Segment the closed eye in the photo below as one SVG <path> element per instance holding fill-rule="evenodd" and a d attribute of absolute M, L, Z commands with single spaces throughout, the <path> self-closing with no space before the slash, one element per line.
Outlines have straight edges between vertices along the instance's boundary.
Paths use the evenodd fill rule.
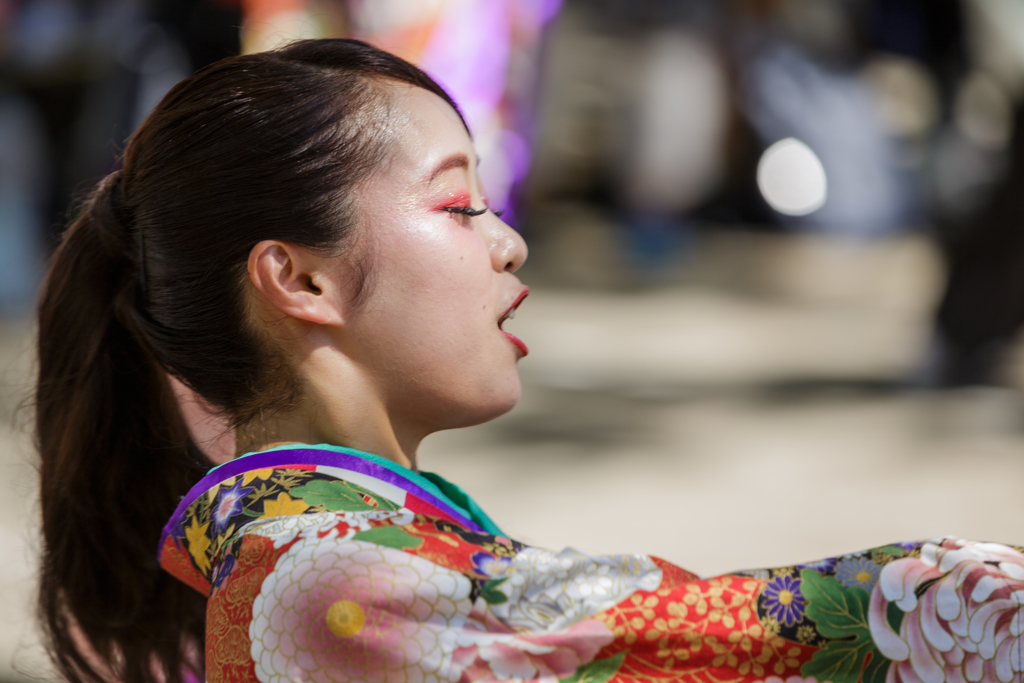
<path fill-rule="evenodd" d="M 488 208 L 478 209 L 479 210 L 468 207 L 445 207 L 443 210 L 453 214 L 458 214 L 473 217 L 481 215 L 487 212 Z"/>

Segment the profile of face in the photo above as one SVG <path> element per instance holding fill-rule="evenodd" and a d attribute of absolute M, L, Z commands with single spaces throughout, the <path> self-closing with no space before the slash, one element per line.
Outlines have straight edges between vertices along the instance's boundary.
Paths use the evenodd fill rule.
<path fill-rule="evenodd" d="M 257 244 L 250 258 L 250 277 L 274 307 L 300 323 L 296 329 L 273 333 L 286 346 L 316 405 L 307 411 L 307 422 L 325 422 L 334 411 L 336 424 L 314 430 L 316 437 L 384 454 L 390 449 L 371 428 L 393 432 L 404 453 L 414 460 L 415 445 L 430 432 L 479 424 L 511 410 L 521 394 L 516 362 L 528 353 L 525 344 L 501 328 L 505 320 L 529 292 L 514 273 L 526 260 L 527 248 L 522 238 L 487 207 L 487 199 L 476 172 L 477 159 L 472 142 L 458 114 L 440 97 L 423 89 L 401 84 L 385 84 L 389 101 L 391 145 L 385 163 L 353 192 L 359 226 L 347 256 L 321 258 L 282 242 Z M 358 295 L 353 285 L 364 270 L 367 275 Z"/>
<path fill-rule="evenodd" d="M 520 397 L 520 385 L 515 363 L 528 352 L 524 344 L 501 329 L 504 317 L 519 304 L 528 291 L 514 274 L 527 258 L 527 248 L 522 238 L 490 210 L 475 216 L 467 212 L 487 208 L 487 199 L 476 172 L 477 159 L 470 137 L 454 109 L 435 94 L 409 85 L 389 85 L 395 134 L 393 155 L 384 170 L 358 189 L 357 201 L 363 239 L 359 249 L 366 249 L 371 272 L 367 294 L 347 323 L 345 334 L 361 363 L 372 369 L 392 413 L 417 422 L 422 429 L 431 431 L 477 424 L 509 411 Z"/>
<path fill-rule="evenodd" d="M 392 413 L 408 416 L 430 431 L 477 424 L 508 412 L 519 398 L 520 386 L 515 362 L 527 352 L 524 344 L 501 329 L 506 314 L 521 302 L 527 291 L 514 273 L 527 257 L 523 239 L 491 210 L 474 216 L 466 212 L 486 208 L 487 201 L 476 172 L 477 159 L 469 136 L 457 113 L 438 96 L 415 86 L 389 85 L 395 120 L 394 153 L 385 171 L 358 189 L 357 201 L 372 269 L 369 296 L 350 320 L 348 332 L 357 343 L 361 359 L 374 367 L 374 374 L 384 386 Z"/>

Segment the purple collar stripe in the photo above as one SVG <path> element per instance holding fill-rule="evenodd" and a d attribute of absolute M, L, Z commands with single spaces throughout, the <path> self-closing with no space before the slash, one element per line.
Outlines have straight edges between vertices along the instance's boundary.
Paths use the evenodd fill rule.
<path fill-rule="evenodd" d="M 226 480 L 249 471 L 270 468 L 278 468 L 294 465 L 326 466 L 349 470 L 370 476 L 395 486 L 420 499 L 443 512 L 470 530 L 478 532 L 484 531 L 477 524 L 453 508 L 450 503 L 439 498 L 396 472 L 361 457 L 322 449 L 295 448 L 284 450 L 253 453 L 235 459 L 216 468 L 203 477 L 183 498 L 163 530 L 158 552 L 162 553 L 164 543 L 181 517 L 192 503 L 216 485 Z"/>

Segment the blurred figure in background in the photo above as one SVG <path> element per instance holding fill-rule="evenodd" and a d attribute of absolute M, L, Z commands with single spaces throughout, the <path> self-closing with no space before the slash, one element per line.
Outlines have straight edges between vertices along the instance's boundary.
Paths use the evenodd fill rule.
<path fill-rule="evenodd" d="M 950 387 L 1004 383 L 1007 354 L 1024 317 L 1024 203 L 1024 121 L 1019 102 L 1024 76 L 1024 10 L 1019 3 L 1000 0 L 793 0 L 744 3 L 752 14 L 770 15 L 783 32 L 772 31 L 767 21 L 740 39 L 760 46 L 739 63 L 746 75 L 744 109 L 764 144 L 789 136 L 805 141 L 821 160 L 828 198 L 793 213 L 797 221 L 839 234 L 871 236 L 928 225 L 944 256 L 949 278 L 936 315 L 936 331 L 921 379 L 925 386 Z"/>
<path fill-rule="evenodd" d="M 674 1 L 568 0 L 553 36 L 536 158 L 530 181 L 528 226 L 536 242 L 557 252 L 551 262 L 580 284 L 652 283 L 673 276 L 696 231 L 733 226 L 829 236 L 853 244 L 919 231 L 932 236 L 943 256 L 950 278 L 937 313 L 935 340 L 919 382 L 932 387 L 999 382 L 1002 362 L 1024 315 L 1024 226 L 1019 225 L 1024 177 L 1024 120 L 1018 102 L 1024 79 L 1024 8 L 1012 0 L 734 0 L 730 2 Z M 577 253 L 587 253 L 590 265 L 572 266 Z M 607 276 L 627 269 L 628 278 Z"/>
<path fill-rule="evenodd" d="M 691 237 L 689 214 L 719 188 L 726 168 L 724 154 L 730 111 L 728 75 L 719 54 L 722 14 L 722 3 L 705 0 L 646 0 L 642 2 L 604 1 L 590 4 L 589 11 L 601 14 L 607 31 L 630 44 L 633 52 L 632 77 L 621 82 L 625 89 L 617 95 L 625 105 L 621 137 L 614 149 L 613 193 L 626 229 L 626 245 L 634 267 L 647 281 L 655 281 L 687 247 Z"/>
<path fill-rule="evenodd" d="M 876 113 L 875 98 L 868 75 L 873 56 L 857 30 L 865 8 L 862 3 L 825 0 L 738 2 L 732 46 L 739 74 L 738 95 L 741 110 L 756 132 L 762 150 L 757 177 L 759 189 L 781 223 L 852 240 L 887 235 L 912 223 L 915 200 L 912 175 L 898 164 L 897 138 Z"/>
<path fill-rule="evenodd" d="M 954 104 L 954 124 L 949 134 L 950 160 L 941 168 L 954 176 L 953 193 L 938 183 L 938 220 L 949 269 L 947 285 L 937 315 L 935 336 L 924 380 L 932 386 L 949 387 L 1004 383 L 1009 351 L 1024 318 L 1024 109 L 1024 4 L 1002 0 L 972 0 L 967 4 L 968 42 L 973 69 L 959 82 Z"/>
<path fill-rule="evenodd" d="M 71 197 L 111 171 L 126 138 L 153 106 L 179 79 L 211 62 L 238 52 L 240 8 L 230 0 L 28 0 L 0 4 L 0 142 L 4 151 L 0 175 L 0 314 L 25 313 L 32 306 L 46 242 L 63 228 Z"/>
<path fill-rule="evenodd" d="M 640 282 L 655 283 L 671 270 L 692 241 L 691 214 L 719 190 L 727 173 L 727 151 L 732 115 L 731 78 L 721 54 L 725 15 L 724 4 L 713 0 L 569 1 L 564 9 L 554 33 L 546 73 L 536 164 L 532 170 L 527 203 L 531 212 L 528 228 L 540 243 L 566 239 L 562 249 L 588 250 L 586 243 L 602 239 L 602 224 L 616 223 L 613 249 L 626 251 L 626 265 Z M 607 269 L 596 277 L 607 278 Z"/>
<path fill-rule="evenodd" d="M 46 163 L 46 140 L 31 100 L 17 90 L 0 87 L 0 168 L 0 318 L 19 317 L 28 313 L 34 303 L 40 272 L 42 245 L 42 229 L 48 167 Z"/>

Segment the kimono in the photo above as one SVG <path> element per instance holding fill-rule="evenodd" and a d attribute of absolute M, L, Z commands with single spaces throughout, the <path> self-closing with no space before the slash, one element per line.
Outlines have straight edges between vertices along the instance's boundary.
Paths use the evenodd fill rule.
<path fill-rule="evenodd" d="M 660 559 L 644 555 L 593 555 L 571 548 L 557 553 L 511 540 L 460 488 L 431 473 L 411 471 L 378 456 L 328 445 L 302 445 L 249 454 L 212 470 L 181 502 L 161 538 L 160 563 L 167 571 L 208 597 L 205 666 L 210 683 L 531 681 L 577 683 L 685 681 L 696 683 L 846 683 L 973 682 L 1024 683 L 1024 548 L 945 537 L 921 542 L 896 543 L 817 562 L 703 578 Z"/>

